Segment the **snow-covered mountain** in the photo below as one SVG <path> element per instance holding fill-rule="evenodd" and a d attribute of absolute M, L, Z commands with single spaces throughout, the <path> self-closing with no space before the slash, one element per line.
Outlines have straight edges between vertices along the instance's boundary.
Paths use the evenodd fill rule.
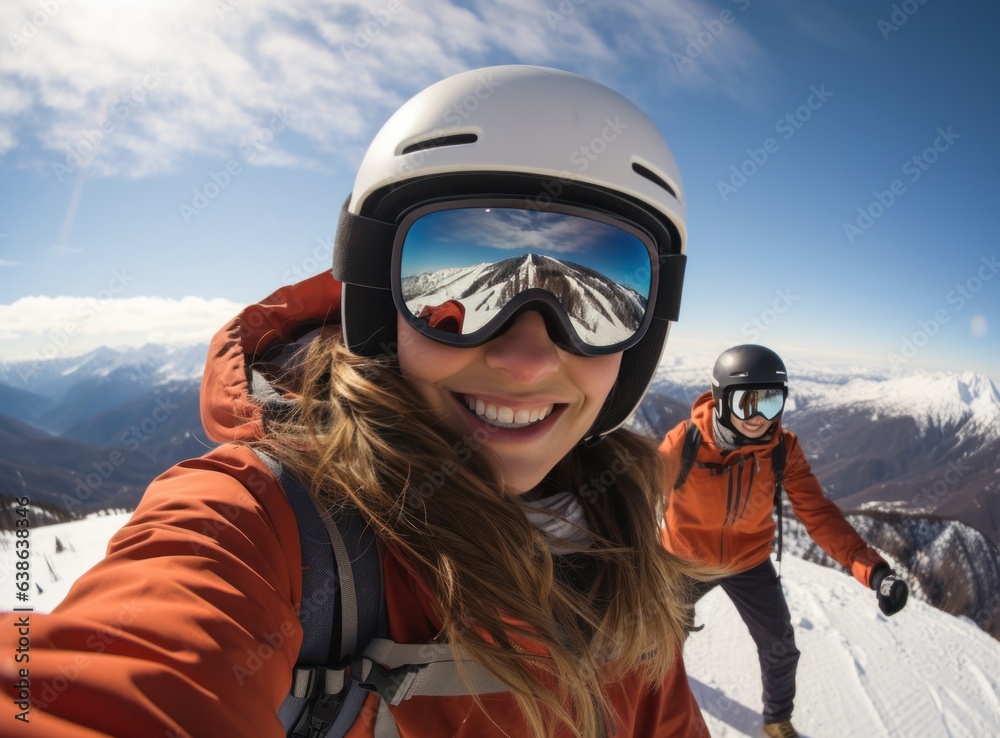
<path fill-rule="evenodd" d="M 137 349 L 118 349 L 100 348 L 78 357 L 62 357 L 47 361 L 9 362 L 0 364 L 0 384 L 11 401 L 7 407 L 0 407 L 0 413 L 30 424 L 48 433 L 62 435 L 93 417 L 127 403 L 142 402 L 144 397 L 161 388 L 172 388 L 177 391 L 199 387 L 207 353 L 207 346 L 201 345 L 183 347 L 154 345 L 150 344 Z M 16 392 L 28 392 L 27 400 L 23 395 L 15 404 Z M 46 403 L 32 402 L 31 397 L 45 397 Z"/>
<path fill-rule="evenodd" d="M 783 427 L 794 432 L 825 491 L 844 511 L 862 536 L 892 559 L 931 603 L 947 612 L 963 614 L 995 636 L 1000 637 L 1000 550 L 1000 396 L 990 378 L 972 373 L 915 372 L 903 374 L 848 368 L 798 364 L 789 360 L 790 391 Z M 690 402 L 707 389 L 712 361 L 694 361 L 681 352 L 669 356 L 660 367 L 650 392 L 631 421 L 635 429 L 657 438 L 690 415 Z M 837 566 L 812 544 L 786 506 L 786 547 L 824 565 Z"/>
<path fill-rule="evenodd" d="M 416 316 L 426 307 L 435 307 L 449 300 L 459 301 L 466 308 L 463 333 L 471 333 L 483 326 L 508 303 L 511 297 L 529 288 L 543 289 L 555 294 L 573 319 L 583 339 L 606 343 L 606 338 L 596 336 L 595 331 L 600 326 L 605 337 L 608 333 L 607 322 L 612 321 L 612 334 L 627 337 L 634 333 L 645 312 L 646 299 L 633 289 L 620 284 L 589 268 L 548 256 L 530 253 L 498 262 L 459 268 L 450 268 L 406 277 L 402 281 L 402 291 L 407 305 Z"/>
<path fill-rule="evenodd" d="M 975 434 L 988 441 L 1000 439 L 1000 392 L 988 376 L 972 372 L 956 373 L 915 370 L 903 373 L 857 368 L 800 364 L 788 360 L 789 394 L 786 416 L 789 425 L 793 423 L 797 412 L 808 409 L 825 412 L 844 410 L 868 413 L 872 421 L 887 418 L 913 418 L 922 432 L 932 428 L 962 430 L 962 434 Z M 689 402 L 709 388 L 711 364 L 669 351 L 653 379 L 652 391 Z"/>
<path fill-rule="evenodd" d="M 207 356 L 207 345 L 173 346 L 148 344 L 138 349 L 115 349 L 102 347 L 82 355 L 47 359 L 12 361 L 0 361 L 0 384 L 60 400 L 73 386 L 85 381 L 117 382 L 141 385 L 148 388 L 177 381 L 200 381 Z"/>
<path fill-rule="evenodd" d="M 947 615 L 914 598 L 901 613 L 887 619 L 878 610 L 874 595 L 846 575 L 786 554 L 781 574 L 801 655 L 794 722 L 804 737 L 861 736 L 868 738 L 981 738 L 1000 735 L 1000 644 L 965 620 Z M 760 728 L 761 692 L 757 654 L 744 626 L 724 593 L 716 588 L 698 604 L 696 619 L 706 627 L 688 639 L 684 652 L 690 683 L 714 738 L 757 737 Z M 128 517 L 116 515 L 33 529 L 31 550 L 33 579 L 41 588 L 29 603 L 38 613 L 50 611 L 68 591 L 73 581 L 102 556 L 108 539 Z M 13 598 L 14 549 L 6 533 L 0 535 L 0 609 L 15 606 Z M 56 538 L 63 548 L 57 553 Z"/>
<path fill-rule="evenodd" d="M 99 510 L 109 506 L 129 508 L 135 505 L 149 481 L 174 463 L 204 453 L 213 445 L 206 440 L 200 421 L 199 402 L 200 381 L 207 353 L 207 346 L 174 347 L 148 345 L 139 349 L 125 350 L 99 349 L 81 356 L 55 358 L 47 361 L 9 362 L 0 365 L 0 494 L 22 494 L 60 509 L 63 516 Z"/>
<path fill-rule="evenodd" d="M 858 510 L 878 501 L 883 509 L 897 509 L 959 519 L 981 531 L 1000 545 L 1000 394 L 990 378 L 977 374 L 916 371 L 897 373 L 787 362 L 791 386 L 782 425 L 796 434 L 824 490 L 845 510 Z M 655 376 L 651 389 L 632 422 L 636 429 L 657 438 L 689 415 L 691 401 L 708 388 L 711 364 L 701 359 L 695 361 L 680 352 L 668 355 Z"/>
<path fill-rule="evenodd" d="M 847 519 L 865 540 L 879 550 L 897 572 L 907 580 L 914 596 L 950 614 L 963 616 L 1000 640 L 1000 549 L 978 530 L 958 521 L 933 516 L 882 510 L 878 503 L 870 503 L 867 510 L 848 515 Z M 792 514 L 790 504 L 785 503 L 783 550 L 815 563 L 843 571 L 841 567 L 819 548 Z"/>
<path fill-rule="evenodd" d="M 790 406 L 790 418 L 799 408 L 826 411 L 846 408 L 870 413 L 870 419 L 875 423 L 881 418 L 914 418 L 920 432 L 925 433 L 932 429 L 953 430 L 961 437 L 975 435 L 986 441 L 1000 440 L 1000 393 L 989 377 L 972 372 L 954 373 L 915 372 L 907 375 L 894 375 L 883 378 L 852 378 L 845 382 L 836 384 L 820 379 L 804 378 L 794 382 L 792 395 L 794 404 Z"/>

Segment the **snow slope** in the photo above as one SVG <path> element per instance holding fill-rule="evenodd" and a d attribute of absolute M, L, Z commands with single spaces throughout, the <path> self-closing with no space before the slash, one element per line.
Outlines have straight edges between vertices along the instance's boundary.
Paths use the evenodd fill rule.
<path fill-rule="evenodd" d="M 806 738 L 861 736 L 868 738 L 979 738 L 1000 736 L 1000 643 L 968 622 L 949 616 L 913 598 L 904 611 L 888 619 L 878 611 L 874 595 L 845 574 L 785 554 L 782 576 L 801 654 L 795 724 Z M 701 705 L 713 738 L 757 736 L 760 726 L 760 680 L 756 653 L 748 634 L 725 594 L 716 588 L 698 604 L 697 619 L 706 629 L 692 635 L 684 650 L 692 688 Z M 10 534 L 0 534 L 0 608 L 28 604 L 38 612 L 50 611 L 66 593 L 73 580 L 102 556 L 109 538 L 129 517 L 123 514 L 43 527 L 31 530 L 32 579 L 44 589 L 25 604 L 14 600 L 14 560 Z M 65 551 L 55 554 L 55 537 L 62 541 Z"/>
<path fill-rule="evenodd" d="M 800 652 L 794 724 L 804 737 L 861 736 L 868 738 L 980 738 L 1000 736 L 1000 643 L 968 622 L 943 613 L 913 598 L 903 611 L 888 619 L 878 609 L 874 594 L 845 574 L 785 555 L 782 564 L 782 577 Z M 714 738 L 756 736 L 760 728 L 761 690 L 756 650 L 729 599 L 717 588 L 700 601 L 695 619 L 707 627 L 691 636 L 684 651 L 693 687 Z"/>
<path fill-rule="evenodd" d="M 130 518 L 130 512 L 103 516 L 92 516 L 84 520 L 49 525 L 30 529 L 29 538 L 31 554 L 30 562 L 31 592 L 29 602 L 19 602 L 15 596 L 15 548 L 12 544 L 13 538 L 9 532 L 0 532 L 0 609 L 9 610 L 16 606 L 30 606 L 37 612 L 48 612 L 60 602 L 76 579 L 104 556 L 109 539 Z M 56 553 L 56 538 L 63 544 L 63 552 Z"/>

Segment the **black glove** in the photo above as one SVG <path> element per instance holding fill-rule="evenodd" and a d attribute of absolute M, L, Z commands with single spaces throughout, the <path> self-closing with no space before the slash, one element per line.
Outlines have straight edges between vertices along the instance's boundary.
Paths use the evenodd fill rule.
<path fill-rule="evenodd" d="M 904 580 L 897 577 L 895 572 L 885 563 L 878 565 L 873 571 L 871 577 L 872 589 L 876 592 L 879 608 L 885 615 L 890 616 L 902 610 L 908 600 L 908 587 Z"/>

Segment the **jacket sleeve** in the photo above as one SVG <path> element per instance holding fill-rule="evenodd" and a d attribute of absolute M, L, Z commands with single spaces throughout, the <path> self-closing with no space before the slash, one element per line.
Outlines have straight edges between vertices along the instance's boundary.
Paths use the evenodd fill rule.
<path fill-rule="evenodd" d="M 871 571 L 884 560 L 875 550 L 869 547 L 847 520 L 837 505 L 827 498 L 819 482 L 813 473 L 795 434 L 783 430 L 783 436 L 787 451 L 787 458 L 784 476 L 784 488 L 797 518 L 803 523 L 812 539 L 829 555 L 848 570 L 863 585 L 869 588 Z"/>
<path fill-rule="evenodd" d="M 701 710 L 691 690 L 682 655 L 679 652 L 675 665 L 659 689 L 647 694 L 636 716 L 636 722 L 631 731 L 623 731 L 636 738 L 644 737 L 655 738 L 711 738 Z"/>
<path fill-rule="evenodd" d="M 248 448 L 229 445 L 172 468 L 152 483 L 130 521 L 112 538 L 106 557 L 76 582 L 62 603 L 49 614 L 30 614 L 30 662 L 14 664 L 18 613 L 0 614 L 0 677 L 9 701 L 20 694 L 18 666 L 29 669 L 32 734 L 71 738 L 86 736 L 285 736 L 276 712 L 288 690 L 302 635 L 295 608 L 301 596 L 301 563 L 295 518 L 276 482 Z"/>

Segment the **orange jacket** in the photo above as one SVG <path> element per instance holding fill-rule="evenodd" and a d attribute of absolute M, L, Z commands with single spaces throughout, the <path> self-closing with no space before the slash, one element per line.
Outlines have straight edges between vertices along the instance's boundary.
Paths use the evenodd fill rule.
<path fill-rule="evenodd" d="M 233 442 L 257 438 L 262 431 L 259 410 L 248 395 L 245 348 L 263 351 L 299 328 L 338 315 L 339 285 L 325 274 L 277 292 L 262 303 L 246 309 L 213 339 L 202 390 L 203 420 L 212 438 L 226 443 L 202 457 L 176 465 L 151 484 L 129 523 L 112 538 L 106 558 L 81 577 L 52 615 L 30 614 L 30 661 L 15 663 L 20 613 L 0 614 L 0 679 L 7 697 L 0 735 L 58 736 L 62 738 L 147 736 L 282 737 L 285 733 L 275 713 L 288 691 L 302 636 L 297 610 L 301 600 L 301 560 L 295 516 L 272 476 L 248 447 Z M 485 712 L 469 697 L 415 697 L 391 709 L 402 738 L 524 736 L 524 725 L 509 694 L 484 696 Z M 636 678 L 608 686 L 617 714 L 617 736 L 708 736 L 701 714 L 690 691 L 681 659 L 658 690 L 642 690 Z M 402 643 L 430 643 L 441 628 L 426 590 L 402 563 L 387 553 L 382 564 L 391 638 Z M 27 668 L 31 705 L 29 726 L 15 725 L 13 702 L 20 692 L 18 668 Z M 377 698 L 373 694 L 349 735 L 354 738 L 372 737 Z"/>
<path fill-rule="evenodd" d="M 714 442 L 713 424 L 714 402 L 710 390 L 694 401 L 691 419 L 701 431 L 702 439 L 695 461 L 685 482 L 680 489 L 670 489 L 664 537 L 666 547 L 680 556 L 736 573 L 746 571 L 764 562 L 770 554 L 775 528 L 772 512 L 774 505 L 774 476 L 771 455 L 779 436 L 776 432 L 768 443 L 746 446 L 725 454 Z M 846 520 L 838 507 L 826 497 L 804 454 L 796 436 L 778 427 L 787 449 L 783 486 L 795 514 L 819 546 L 854 575 L 865 587 L 870 586 L 871 570 L 885 560 L 869 547 Z M 668 432 L 659 449 L 674 469 L 678 468 L 687 427 L 686 420 Z"/>

